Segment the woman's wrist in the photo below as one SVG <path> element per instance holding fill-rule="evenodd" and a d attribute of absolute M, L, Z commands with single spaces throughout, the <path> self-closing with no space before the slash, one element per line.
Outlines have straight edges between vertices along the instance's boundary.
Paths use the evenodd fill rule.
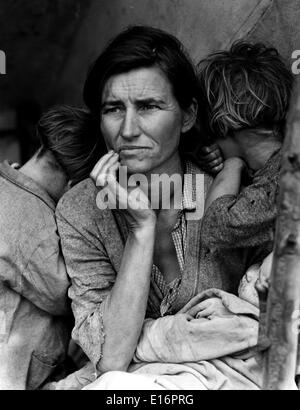
<path fill-rule="evenodd" d="M 148 237 L 155 234 L 156 226 L 156 217 L 152 218 L 150 218 L 133 226 L 132 225 L 131 232 L 133 232 L 136 236 L 141 237 Z"/>

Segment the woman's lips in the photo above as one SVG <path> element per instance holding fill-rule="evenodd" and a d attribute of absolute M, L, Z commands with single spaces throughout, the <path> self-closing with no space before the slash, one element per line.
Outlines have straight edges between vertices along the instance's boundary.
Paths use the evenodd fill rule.
<path fill-rule="evenodd" d="M 139 146 L 123 146 L 118 149 L 118 153 L 122 155 L 133 155 L 137 153 L 145 151 L 150 149 L 149 147 Z"/>

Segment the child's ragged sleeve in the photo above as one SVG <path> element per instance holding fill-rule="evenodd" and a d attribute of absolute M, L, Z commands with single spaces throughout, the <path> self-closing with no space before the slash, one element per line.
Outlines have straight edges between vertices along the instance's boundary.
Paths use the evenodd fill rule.
<path fill-rule="evenodd" d="M 206 246 L 229 248 L 242 248 L 262 245 L 271 241 L 273 242 L 275 222 L 277 214 L 276 198 L 278 189 L 278 175 L 274 178 L 262 178 L 258 181 L 242 190 L 239 195 L 225 195 L 215 200 L 209 207 L 204 215 L 202 229 L 202 239 Z"/>

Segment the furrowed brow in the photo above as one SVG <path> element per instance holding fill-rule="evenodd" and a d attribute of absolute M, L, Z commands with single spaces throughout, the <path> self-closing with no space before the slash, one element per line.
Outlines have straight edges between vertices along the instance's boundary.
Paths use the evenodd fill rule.
<path fill-rule="evenodd" d="M 152 97 L 148 97 L 150 98 L 138 98 L 136 99 L 137 103 L 148 104 L 154 103 L 159 104 L 163 104 L 166 102 L 160 98 Z"/>
<path fill-rule="evenodd" d="M 101 108 L 102 108 L 106 106 L 119 106 L 123 103 L 119 100 L 106 100 L 101 104 Z"/>

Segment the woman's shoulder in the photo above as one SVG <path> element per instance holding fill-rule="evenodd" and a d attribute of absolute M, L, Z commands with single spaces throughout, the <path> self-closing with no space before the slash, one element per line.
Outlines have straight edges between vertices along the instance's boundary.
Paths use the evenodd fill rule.
<path fill-rule="evenodd" d="M 58 203 L 56 209 L 56 218 L 63 218 L 70 221 L 77 220 L 83 220 L 90 221 L 94 219 L 100 220 L 101 219 L 106 219 L 110 220 L 112 216 L 109 209 L 102 210 L 97 207 L 97 196 L 99 191 L 92 180 L 93 179 L 88 178 L 77 184 L 64 194 Z"/>
<path fill-rule="evenodd" d="M 97 193 L 97 189 L 93 182 L 89 177 L 77 184 L 65 193 L 59 201 L 56 209 L 59 210 L 69 208 L 74 209 L 74 207 L 78 208 L 79 207 L 93 206 Z"/>

